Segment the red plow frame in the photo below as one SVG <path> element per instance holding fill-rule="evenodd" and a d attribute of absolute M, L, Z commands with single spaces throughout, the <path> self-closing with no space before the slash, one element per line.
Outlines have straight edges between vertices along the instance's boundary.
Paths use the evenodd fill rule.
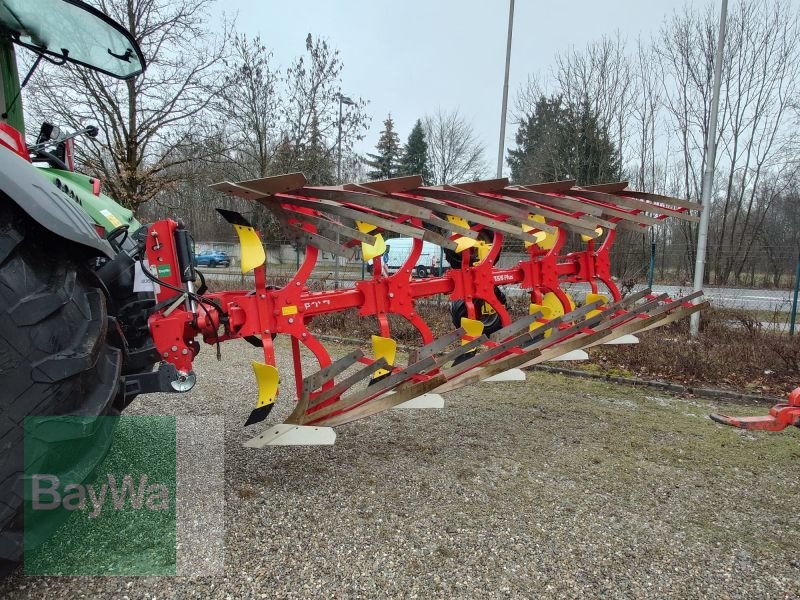
<path fill-rule="evenodd" d="M 297 404 L 286 424 L 294 431 L 331 427 L 369 416 L 429 393 L 453 390 L 514 368 L 535 364 L 678 320 L 708 306 L 697 293 L 675 300 L 645 290 L 623 298 L 611 275 L 610 251 L 619 229 L 640 231 L 672 217 L 696 222 L 699 204 L 628 190 L 626 182 L 576 188 L 574 181 L 511 187 L 504 178 L 449 186 L 423 186 L 418 176 L 340 186 L 307 186 L 302 173 L 276 177 L 213 185 L 215 189 L 259 204 L 271 212 L 293 243 L 306 246 L 305 259 L 292 279 L 280 289 L 267 288 L 265 253 L 256 232 L 239 213 L 219 211 L 236 229 L 242 243 L 242 271 L 254 271 L 255 290 L 195 294 L 174 240 L 181 227 L 173 221 L 160 221 L 149 228 L 146 255 L 158 284 L 158 308 L 150 318 L 151 331 L 162 359 L 174 366 L 179 378 L 191 382 L 192 361 L 199 350 L 198 334 L 209 344 L 242 337 L 263 349 L 264 363 L 253 363 L 260 390 L 258 403 L 248 423 L 264 420 L 276 399 L 279 378 L 275 364 L 274 335 L 291 337 Z M 371 357 L 359 350 L 335 361 L 308 327 L 315 316 L 356 308 L 360 316 L 375 316 L 378 324 Z M 352 260 L 360 249 L 362 258 L 373 262 L 372 276 L 345 289 L 311 292 L 306 285 L 322 250 Z M 462 318 L 453 332 L 437 340 L 416 309 L 417 300 L 438 294 L 463 303 Z M 391 336 L 388 314 L 401 316 L 419 331 L 423 346 L 410 353 L 408 365 L 395 365 L 396 344 Z M 414 267 L 421 254 L 423 240 L 442 246 L 452 268 L 440 276 L 413 280 Z M 396 274 L 384 276 L 380 261 L 386 247 L 385 232 L 414 238 L 410 256 Z M 529 315 L 513 321 L 497 289 L 513 284 L 530 298 Z M 526 257 L 511 268 L 495 267 L 505 239 L 525 247 Z M 591 290 L 578 308 L 561 285 L 580 282 L 588 284 Z M 301 345 L 315 355 L 320 371 L 305 377 L 300 360 Z M 562 255 L 570 233 L 580 235 L 583 249 Z M 484 331 L 480 315 L 496 312 L 494 331 Z M 251 445 L 273 443 L 262 433 Z M 278 437 L 287 430 L 273 427 Z M 369 378 L 369 386 L 356 385 Z"/>

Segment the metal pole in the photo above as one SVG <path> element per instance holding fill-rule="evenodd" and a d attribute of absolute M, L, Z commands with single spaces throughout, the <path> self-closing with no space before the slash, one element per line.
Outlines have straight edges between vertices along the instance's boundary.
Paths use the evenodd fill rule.
<path fill-rule="evenodd" d="M 439 268 L 438 276 L 444 276 L 445 272 L 443 247 L 440 247 Z M 437 307 L 441 306 L 443 297 L 442 295 L 437 295 Z"/>
<path fill-rule="evenodd" d="M 512 41 L 514 6 L 514 0 L 510 0 L 506 58 L 505 65 L 505 73 L 502 102 L 500 132 L 497 167 L 497 178 L 502 178 L 504 152 L 505 132 L 507 113 L 508 92 L 510 64 Z"/>
<path fill-rule="evenodd" d="M 710 207 L 715 168 L 716 142 L 717 122 L 721 81 L 722 62 L 726 32 L 727 12 L 728 0 L 722 0 L 716 52 L 715 57 L 712 101 L 706 143 L 706 161 L 702 184 L 701 200 L 702 210 L 699 226 L 694 279 L 694 291 L 703 291 L 707 243 L 711 206 Z M 692 337 L 696 337 L 699 333 L 700 323 L 700 313 L 695 313 L 691 316 L 690 331 Z"/>
<path fill-rule="evenodd" d="M 650 256 L 648 279 L 648 288 L 652 290 L 653 285 L 655 265 L 656 259 L 656 243 L 654 237 L 654 233 L 651 227 L 650 236 L 651 241 Z"/>
<path fill-rule="evenodd" d="M 342 94 L 339 92 L 339 114 L 338 125 L 337 148 L 337 184 L 341 184 L 341 160 L 342 156 L 341 149 L 342 125 Z M 339 289 L 339 278 L 340 258 L 337 253 L 334 257 L 335 261 L 334 280 L 334 288 Z M 340 235 L 337 230 L 336 239 L 337 246 L 340 244 Z"/>
<path fill-rule="evenodd" d="M 342 124 L 342 96 L 340 92 L 338 96 L 339 102 L 339 109 L 337 145 L 337 183 L 341 185 L 341 159 L 342 155 L 341 150 Z"/>
<path fill-rule="evenodd" d="M 344 96 L 339 91 L 338 95 L 339 105 L 338 134 L 337 139 L 337 184 L 342 184 L 342 175 L 341 171 L 342 155 L 341 145 L 342 141 L 342 108 L 343 104 L 350 106 L 357 104 L 351 98 Z M 334 255 L 335 267 L 334 278 L 335 276 L 334 286 L 337 290 L 339 287 L 339 276 L 340 256 Z M 340 242 L 340 235 L 337 231 L 336 238 L 337 246 Z"/>
<path fill-rule="evenodd" d="M 792 310 L 790 320 L 790 326 L 789 330 L 790 336 L 793 336 L 795 332 L 796 319 L 798 306 L 798 296 L 800 292 L 800 254 L 799 252 L 795 276 L 795 282 L 793 296 Z"/>

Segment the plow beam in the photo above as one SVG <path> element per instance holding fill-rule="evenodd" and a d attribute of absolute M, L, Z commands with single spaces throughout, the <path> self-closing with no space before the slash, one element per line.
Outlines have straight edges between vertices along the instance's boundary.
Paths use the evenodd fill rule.
<path fill-rule="evenodd" d="M 369 415 L 378 413 L 433 390 L 447 379 L 443 374 L 435 373 L 440 365 L 476 348 L 486 340 L 485 335 L 480 337 L 440 357 L 430 356 L 404 368 L 397 370 L 363 390 L 344 397 L 314 412 L 308 411 L 302 420 L 303 423 L 329 425 L 333 423 L 340 424 L 359 418 L 355 415 Z M 430 376 L 416 381 L 412 376 L 424 374 L 431 371 Z M 389 395 L 384 393 L 396 387 L 395 393 Z"/>
<path fill-rule="evenodd" d="M 542 354 L 545 348 L 558 346 L 565 349 L 555 356 L 581 348 L 580 344 L 575 346 L 574 340 L 570 343 L 570 337 L 602 320 L 603 315 L 597 315 L 568 327 L 560 328 L 563 319 L 578 319 L 593 307 L 583 307 L 573 314 L 551 320 L 541 327 L 518 336 L 494 347 L 444 372 L 448 381 L 435 391 L 442 393 L 454 390 L 469 384 L 473 384 L 524 365 L 533 364 Z M 551 335 L 546 335 L 549 330 Z"/>

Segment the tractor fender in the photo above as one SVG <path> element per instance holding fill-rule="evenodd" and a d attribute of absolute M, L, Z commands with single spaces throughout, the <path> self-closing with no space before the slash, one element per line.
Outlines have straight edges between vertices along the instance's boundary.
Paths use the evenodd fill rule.
<path fill-rule="evenodd" d="M 116 253 L 108 242 L 99 236 L 92 221 L 82 208 L 38 173 L 35 167 L 7 148 L 0 146 L 0 192 L 21 209 L 33 220 L 49 231 L 60 237 L 98 252 L 112 259 Z"/>

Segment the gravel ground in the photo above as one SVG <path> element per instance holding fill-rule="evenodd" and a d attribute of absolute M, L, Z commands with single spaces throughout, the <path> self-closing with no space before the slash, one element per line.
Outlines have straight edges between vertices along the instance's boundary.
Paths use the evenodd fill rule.
<path fill-rule="evenodd" d="M 247 449 L 240 444 L 254 433 L 241 427 L 256 398 L 249 363 L 259 352 L 243 343 L 225 345 L 222 365 L 206 349 L 196 363 L 199 383 L 190 394 L 143 396 L 132 405 L 130 414 L 225 415 L 225 575 L 213 577 L 125 578 L 54 578 L 13 576 L 0 583 L 0 598 L 298 598 L 495 597 L 800 598 L 797 461 L 800 456 L 800 432 L 794 429 L 780 434 L 752 434 L 716 426 L 705 417 L 717 407 L 710 403 L 544 373 L 529 373 L 528 382 L 483 384 L 449 394 L 445 411 L 397 411 L 338 428 L 338 441 L 334 447 Z M 285 383 L 292 382 L 288 347 L 279 347 Z M 285 384 L 277 413 L 288 415 L 290 386 Z M 745 414 L 754 409 L 726 403 L 724 411 Z"/>

